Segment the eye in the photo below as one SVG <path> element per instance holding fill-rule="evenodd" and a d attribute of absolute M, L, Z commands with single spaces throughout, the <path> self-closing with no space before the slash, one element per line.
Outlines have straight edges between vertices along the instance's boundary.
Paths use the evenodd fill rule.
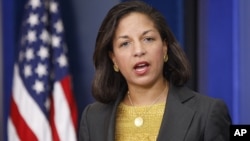
<path fill-rule="evenodd" d="M 145 42 L 150 42 L 154 41 L 154 38 L 150 37 L 147 37 L 145 38 L 144 39 Z"/>
<path fill-rule="evenodd" d="M 129 46 L 130 42 L 124 42 L 120 44 L 120 47 L 125 47 Z"/>

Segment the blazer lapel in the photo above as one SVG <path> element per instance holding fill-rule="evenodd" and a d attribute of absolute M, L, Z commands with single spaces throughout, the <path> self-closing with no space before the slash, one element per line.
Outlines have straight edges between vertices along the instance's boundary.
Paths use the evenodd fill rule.
<path fill-rule="evenodd" d="M 184 140 L 185 135 L 188 130 L 188 128 L 195 114 L 195 112 L 190 109 L 182 103 L 186 101 L 194 96 L 188 89 L 184 88 L 177 88 L 173 86 L 170 86 L 165 111 L 163 117 L 163 119 L 157 141 L 180 141 Z M 115 132 L 116 112 L 117 108 L 120 102 L 123 98 L 125 93 L 123 89 L 115 102 L 110 116 L 110 121 L 109 119 L 107 126 L 108 124 L 107 131 L 108 129 L 107 141 L 114 141 L 115 139 Z"/>
<path fill-rule="evenodd" d="M 121 92 L 119 94 L 116 101 L 114 103 L 113 110 L 112 108 L 112 113 L 109 114 L 111 114 L 110 117 L 109 124 L 107 124 L 108 126 L 107 131 L 108 129 L 107 141 L 115 141 L 115 130 L 116 114 L 117 108 L 119 105 L 119 104 L 123 98 L 124 96 L 125 91 L 124 93 L 125 88 L 123 88 Z"/>
<path fill-rule="evenodd" d="M 163 119 L 157 141 L 183 141 L 190 125 L 195 114 L 195 112 L 184 105 L 183 102 L 184 102 L 193 97 L 193 94 L 188 91 L 190 90 L 183 88 L 178 88 L 171 86 L 169 91 L 166 105 L 165 112 L 163 116 Z"/>

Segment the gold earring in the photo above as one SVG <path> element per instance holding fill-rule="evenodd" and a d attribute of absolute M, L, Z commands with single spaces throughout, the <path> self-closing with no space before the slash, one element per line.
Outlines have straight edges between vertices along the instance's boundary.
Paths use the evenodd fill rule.
<path fill-rule="evenodd" d="M 168 60 L 168 56 L 169 55 L 165 54 L 163 60 L 164 58 L 164 62 L 167 62 Z"/>
<path fill-rule="evenodd" d="M 113 68 L 115 72 L 119 72 L 119 69 L 117 65 L 115 64 L 114 63 Z"/>

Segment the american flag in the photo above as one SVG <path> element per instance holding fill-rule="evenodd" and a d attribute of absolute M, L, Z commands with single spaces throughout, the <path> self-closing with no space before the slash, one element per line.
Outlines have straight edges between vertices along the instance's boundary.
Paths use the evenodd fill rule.
<path fill-rule="evenodd" d="M 66 45 L 64 39 L 64 29 L 61 17 L 60 18 L 59 4 L 57 0 L 28 0 L 25 9 L 23 21 L 21 27 L 21 35 L 20 42 L 18 45 L 18 57 L 14 65 L 14 70 L 12 92 L 10 110 L 10 114 L 8 120 L 8 141 L 73 141 L 77 140 L 76 132 L 77 116 L 76 104 L 73 97 L 70 84 L 70 76 L 68 70 L 68 63 L 66 55 Z"/>

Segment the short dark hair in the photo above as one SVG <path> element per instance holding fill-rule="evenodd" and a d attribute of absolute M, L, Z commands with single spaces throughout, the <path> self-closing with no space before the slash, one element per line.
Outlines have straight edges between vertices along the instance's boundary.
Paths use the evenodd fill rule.
<path fill-rule="evenodd" d="M 119 92 L 123 89 L 127 90 L 127 84 L 125 79 L 120 72 L 119 74 L 113 70 L 113 62 L 109 56 L 109 52 L 113 51 L 113 45 L 112 43 L 115 31 L 118 25 L 120 19 L 126 15 L 133 12 L 138 12 L 147 15 L 153 22 L 155 27 L 158 31 L 163 41 L 167 42 L 168 52 L 168 62 L 164 63 L 163 74 L 165 78 L 173 85 L 178 86 L 182 86 L 188 81 L 191 74 L 190 66 L 187 58 L 184 52 L 179 45 L 173 34 L 170 30 L 163 15 L 158 11 L 144 2 L 136 0 L 131 1 L 121 2 L 109 10 L 100 27 L 96 40 L 96 44 L 94 53 L 93 58 L 96 71 L 95 74 L 92 86 L 92 93 L 95 99 L 103 103 L 107 103 L 112 102 L 116 99 Z"/>

